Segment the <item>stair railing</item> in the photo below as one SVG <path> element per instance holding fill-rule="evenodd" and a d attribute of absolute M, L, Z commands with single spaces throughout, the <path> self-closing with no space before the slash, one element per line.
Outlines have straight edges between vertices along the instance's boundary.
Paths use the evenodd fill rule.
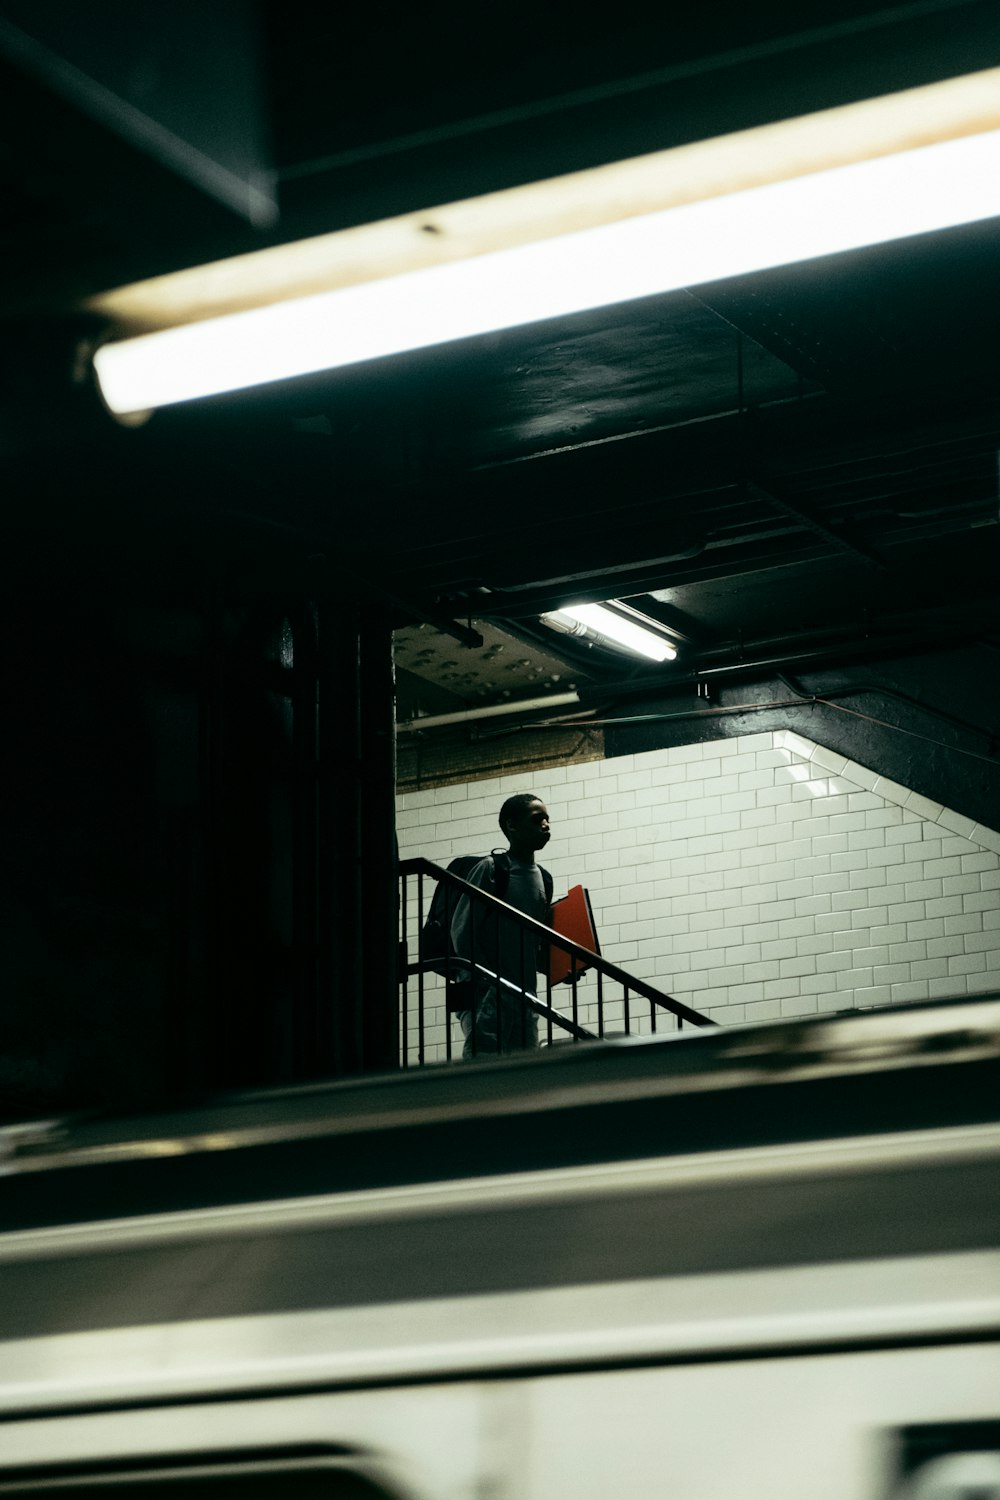
<path fill-rule="evenodd" d="M 471 1049 L 476 1052 L 476 1007 L 471 1005 L 470 977 L 475 975 L 480 996 L 496 986 L 498 1002 L 501 994 L 521 998 L 524 1010 L 538 1015 L 548 1046 L 554 1043 L 556 1031 L 575 1042 L 605 1038 L 609 1022 L 617 1034 L 632 1035 L 638 1028 L 638 1012 L 648 1006 L 649 1031 L 656 1033 L 665 1013 L 673 1019 L 673 1029 L 679 1030 L 685 1025 L 714 1026 L 710 1018 L 532 918 L 431 861 L 417 857 L 400 862 L 400 1059 L 403 1067 L 427 1062 L 429 1050 L 442 1060 L 452 1059 L 452 1016 L 464 1010 L 469 1016 Z M 463 897 L 496 918 L 494 949 L 499 946 L 500 923 L 520 934 L 522 972 L 531 971 L 525 957 L 540 945 L 543 951 L 554 948 L 566 955 L 570 974 L 566 982 L 553 986 L 549 971 L 534 992 L 509 981 L 484 961 L 490 954 L 475 950 L 477 922 L 472 923 L 469 958 L 449 957 L 446 977 L 440 978 L 432 961 L 420 959 L 420 938 L 429 909 L 427 882 L 444 882 L 446 927 Z M 597 986 L 593 997 L 581 996 L 579 987 L 585 971 L 594 971 Z M 620 986 L 620 999 L 608 998 L 608 986 Z"/>

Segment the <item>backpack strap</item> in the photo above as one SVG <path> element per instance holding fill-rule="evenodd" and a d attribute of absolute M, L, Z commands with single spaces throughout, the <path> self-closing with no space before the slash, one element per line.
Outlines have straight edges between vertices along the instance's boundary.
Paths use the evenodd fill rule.
<path fill-rule="evenodd" d="M 493 870 L 493 893 L 499 899 L 504 899 L 509 885 L 510 871 L 510 859 L 506 851 L 495 850 L 490 853 Z"/>
<path fill-rule="evenodd" d="M 490 856 L 493 863 L 493 875 L 494 893 L 498 898 L 503 899 L 509 884 L 510 870 L 510 859 L 507 851 L 493 850 Z M 553 877 L 545 867 L 538 865 L 542 880 L 546 905 L 551 906 L 554 887 Z"/>

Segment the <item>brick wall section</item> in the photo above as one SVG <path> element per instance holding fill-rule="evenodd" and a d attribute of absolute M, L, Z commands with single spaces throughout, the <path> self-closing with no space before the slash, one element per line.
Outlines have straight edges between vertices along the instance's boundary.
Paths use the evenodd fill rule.
<path fill-rule="evenodd" d="M 610 960 L 722 1023 L 738 1023 L 980 993 L 1000 988 L 1000 835 L 791 731 L 779 731 L 592 762 L 402 794 L 397 801 L 400 857 L 422 855 L 443 865 L 459 853 L 484 852 L 503 843 L 495 816 L 506 795 L 532 790 L 548 802 L 554 837 L 544 857 L 559 895 L 577 881 L 589 887 L 603 952 Z M 426 997 L 426 1058 L 445 1056 L 439 980 L 430 981 Z M 608 1030 L 621 1029 L 620 1006 L 606 1010 Z M 593 994 L 592 975 L 580 984 L 580 1000 Z M 649 1031 L 648 1017 L 632 1029 Z"/>

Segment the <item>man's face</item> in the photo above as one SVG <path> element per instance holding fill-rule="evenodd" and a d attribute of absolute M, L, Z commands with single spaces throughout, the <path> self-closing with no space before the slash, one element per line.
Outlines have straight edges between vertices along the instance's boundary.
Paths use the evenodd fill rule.
<path fill-rule="evenodd" d="M 519 810 L 509 823 L 509 834 L 511 843 L 537 850 L 543 849 L 551 837 L 548 809 L 541 800 L 536 799 Z"/>

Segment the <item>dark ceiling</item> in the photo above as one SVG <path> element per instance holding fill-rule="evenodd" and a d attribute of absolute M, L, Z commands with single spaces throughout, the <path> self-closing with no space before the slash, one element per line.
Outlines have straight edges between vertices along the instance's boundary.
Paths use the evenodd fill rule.
<path fill-rule="evenodd" d="M 66 528 L 91 555 L 115 547 L 115 518 L 149 505 L 148 558 L 161 558 L 163 519 L 213 516 L 273 541 L 275 560 L 295 550 L 389 606 L 399 637 L 401 718 L 559 692 L 568 683 L 647 690 L 733 661 L 846 661 L 860 653 L 997 639 L 1000 297 L 996 221 L 616 307 L 163 413 L 135 432 L 81 414 L 55 387 L 96 293 L 152 274 L 1000 64 L 1000 17 L 993 3 L 844 4 L 789 5 L 715 6 L 679 24 L 662 5 L 624 3 L 599 27 L 570 4 L 315 7 L 297 3 L 150 8 L 92 3 L 84 39 L 72 5 L 46 4 L 0 6 L 0 172 L 6 209 L 0 235 L 0 316 L 9 356 L 0 392 L 0 442 L 23 525 Z M 682 648 L 673 667 L 651 667 L 552 635 L 537 616 L 565 602 L 625 597 L 675 630 Z M 168 147 L 186 135 L 227 168 L 211 181 Z M 254 224 L 238 207 L 240 173 L 260 195 Z"/>

